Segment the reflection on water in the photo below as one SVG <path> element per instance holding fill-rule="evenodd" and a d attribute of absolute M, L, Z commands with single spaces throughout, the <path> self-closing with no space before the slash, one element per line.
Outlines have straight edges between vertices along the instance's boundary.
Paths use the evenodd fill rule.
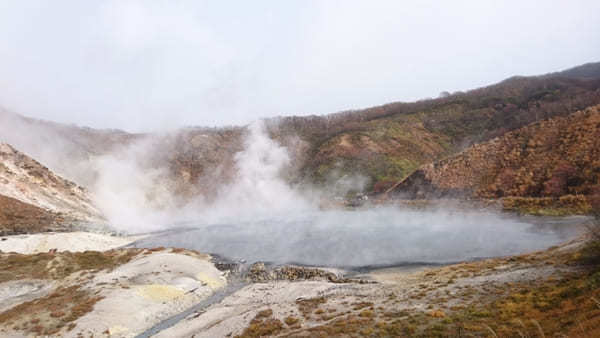
<path fill-rule="evenodd" d="M 139 247 L 181 247 L 221 255 L 235 260 L 258 261 L 326 266 L 349 267 L 379 266 L 416 263 L 444 263 L 522 253 L 546 248 L 572 238 L 581 229 L 578 225 L 585 221 L 584 217 L 554 218 L 518 217 L 479 212 L 428 211 L 407 211 L 391 208 L 377 208 L 368 210 L 348 211 L 323 211 L 299 214 L 278 215 L 268 219 L 228 221 L 220 224 L 205 224 L 200 221 L 185 224 L 185 228 L 153 234 L 133 245 Z"/>

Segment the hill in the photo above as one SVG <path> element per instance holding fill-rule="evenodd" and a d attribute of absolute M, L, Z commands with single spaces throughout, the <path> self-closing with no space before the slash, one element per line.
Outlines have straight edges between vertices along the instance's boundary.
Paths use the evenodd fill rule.
<path fill-rule="evenodd" d="M 324 117 L 282 118 L 279 125 L 280 134 L 298 133 L 310 146 L 301 173 L 305 180 L 311 182 L 325 182 L 332 176 L 357 173 L 368 177 L 372 183 L 369 188 L 382 191 L 405 177 L 421 165 L 440 159 L 458 152 L 473 144 L 486 141 L 534 122 L 557 116 L 564 116 L 600 102 L 600 82 L 594 73 L 584 73 L 586 78 L 572 78 L 563 76 L 569 72 L 537 77 L 514 77 L 495 85 L 441 98 L 410 103 L 395 103 L 373 108 L 330 115 Z"/>
<path fill-rule="evenodd" d="M 569 78 L 589 79 L 600 78 L 600 63 L 588 63 L 565 70 L 560 72 L 548 74 L 547 76 L 552 76 L 557 77 L 557 76 Z"/>
<path fill-rule="evenodd" d="M 409 103 L 397 102 L 367 109 L 347 111 L 323 116 L 282 117 L 265 120 L 269 136 L 287 148 L 291 157 L 291 165 L 283 171 L 288 182 L 300 185 L 332 185 L 339 180 L 348 178 L 365 183 L 359 189 L 365 191 L 384 192 L 421 166 L 455 154 L 476 143 L 484 142 L 532 123 L 557 116 L 566 116 L 574 112 L 600 103 L 600 63 L 591 63 L 556 73 L 530 77 L 513 77 L 494 85 L 465 92 L 454 93 L 443 97 Z M 31 119 L 0 110 L 0 139 L 17 147 L 45 164 L 58 174 L 90 189 L 97 185 L 102 174 L 98 168 L 98 160 L 117 164 L 127 162 L 139 173 L 155 171 L 162 182 L 161 189 L 185 200 L 199 196 L 210 199 L 223 183 L 230 182 L 236 172 L 234 155 L 242 149 L 247 127 L 219 128 L 189 127 L 163 133 L 135 134 L 117 130 L 98 130 Z M 155 196 L 155 192 L 148 192 L 146 196 Z"/>
<path fill-rule="evenodd" d="M 508 133 L 484 143 L 474 145 L 456 155 L 421 167 L 390 191 L 393 195 L 408 198 L 435 198 L 453 196 L 461 196 L 481 198 L 495 198 L 507 196 L 532 197 L 559 197 L 567 194 L 588 195 L 596 185 L 600 184 L 600 104 L 563 117 L 556 117 L 535 123 Z"/>
<path fill-rule="evenodd" d="M 57 174 L 81 185 L 89 185 L 94 179 L 93 173 L 83 164 L 94 156 L 99 156 L 123 148 L 142 136 L 138 134 L 132 134 L 118 130 L 101 130 L 73 125 L 69 125 L 25 117 L 0 108 L 0 142 L 8 143 L 51 168 Z"/>
<path fill-rule="evenodd" d="M 56 175 L 46 167 L 7 144 L 0 143 L 0 194 L 33 206 L 79 220 L 96 220 L 101 218 L 100 213 L 92 204 L 86 190 Z"/>

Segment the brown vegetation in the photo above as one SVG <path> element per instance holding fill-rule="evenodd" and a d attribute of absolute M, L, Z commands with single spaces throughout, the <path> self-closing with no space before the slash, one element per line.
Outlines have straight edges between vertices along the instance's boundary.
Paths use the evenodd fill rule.
<path fill-rule="evenodd" d="M 383 191 L 425 164 L 456 153 L 473 144 L 486 141 L 534 122 L 558 116 L 566 116 L 578 110 L 600 103 L 600 80 L 598 75 L 599 63 L 580 66 L 567 71 L 536 77 L 514 77 L 490 86 L 434 99 L 423 100 L 411 103 L 396 102 L 366 109 L 348 111 L 322 116 L 298 116 L 267 119 L 266 124 L 269 135 L 290 150 L 292 165 L 285 172 L 285 177 L 292 182 L 317 183 L 329 182 L 345 175 L 356 174 L 368 178 L 367 190 L 375 189 Z M 131 134 L 114 130 L 96 130 L 29 119 L 1 112 L 0 119 L 18 120 L 20 128 L 32 130 L 32 137 L 38 137 L 40 145 L 47 139 L 55 139 L 67 153 L 58 159 L 48 158 L 48 165 L 59 168 L 77 182 L 83 183 L 78 176 L 91 174 L 74 172 L 78 169 L 67 164 L 113 152 L 138 141 L 146 142 L 144 151 L 152 155 L 138 160 L 140 168 L 164 168 L 163 187 L 184 200 L 201 194 L 210 200 L 221 184 L 228 182 L 235 174 L 234 154 L 243 148 L 244 128 L 185 128 L 164 135 L 145 134 Z M 548 193 L 562 188 L 558 178 L 548 184 Z M 499 180 L 504 182 L 510 181 L 514 175 L 509 170 Z"/>
<path fill-rule="evenodd" d="M 53 213 L 37 207 L 0 194 L 0 236 L 9 235 L 50 231 L 65 230 L 68 228 L 62 225 L 63 218 L 59 214 Z"/>
<path fill-rule="evenodd" d="M 309 155 L 302 174 L 311 181 L 326 181 L 331 176 L 359 173 L 370 178 L 372 184 L 382 181 L 401 180 L 419 166 L 457 152 L 472 144 L 486 141 L 531 123 L 557 116 L 564 116 L 600 102 L 600 80 L 569 79 L 555 76 L 545 77 L 515 77 L 495 85 L 463 93 L 457 93 L 444 98 L 407 103 L 394 103 L 358 111 L 351 111 L 320 117 L 315 116 L 282 118 L 273 124 L 273 134 L 297 133 L 310 144 Z"/>
<path fill-rule="evenodd" d="M 322 304 L 325 304 L 327 301 L 325 297 L 317 297 L 319 298 L 301 299 L 296 300 L 296 303 L 298 307 L 298 310 L 302 313 L 305 318 L 311 316 L 309 315 Z"/>
<path fill-rule="evenodd" d="M 295 337 L 353 337 L 358 336 L 381 337 L 399 336 L 430 337 L 496 336 L 501 337 L 548 337 L 566 335 L 570 337 L 593 337 L 600 333 L 600 274 L 597 263 L 591 264 L 583 260 L 582 249 L 566 250 L 555 248 L 543 252 L 455 265 L 427 271 L 417 280 L 418 285 L 407 286 L 412 290 L 406 294 L 407 285 L 395 287 L 389 285 L 380 287 L 378 294 L 385 294 L 390 296 L 372 298 L 368 301 L 347 302 L 344 294 L 340 300 L 335 294 L 329 299 L 301 299 L 297 302 L 306 307 L 303 312 L 316 315 L 305 319 L 302 326 L 295 325 L 298 320 L 286 318 L 287 327 L 279 327 L 269 311 L 260 311 L 256 317 L 261 321 L 253 320 L 245 331 L 246 337 L 255 337 L 261 334 Z M 510 271 L 521 273 L 528 271 L 534 275 L 549 267 L 554 272 L 524 279 L 503 279 L 497 277 L 513 275 Z M 342 306 L 334 316 L 325 316 L 330 312 L 318 307 L 325 302 L 333 306 Z M 263 330 L 257 324 L 266 324 L 264 312 L 271 320 Z M 410 306 L 416 300 L 420 306 Z M 360 294 L 351 294 L 354 299 Z"/>
<path fill-rule="evenodd" d="M 58 289 L 48 296 L 20 304 L 0 314 L 0 323 L 13 328 L 13 329 L 36 335 L 56 335 L 62 330 L 70 330 L 74 328 L 73 322 L 87 313 L 93 310 L 94 304 L 103 298 L 101 297 L 92 295 L 78 286 L 72 286 Z"/>
<path fill-rule="evenodd" d="M 91 270 L 95 271 L 107 269 L 111 269 L 122 264 L 126 263 L 142 251 L 141 249 L 127 249 L 125 250 L 113 250 L 104 252 L 90 251 L 73 253 L 69 252 L 51 253 L 42 253 L 30 255 L 26 255 L 13 253 L 0 253 L 0 283 L 7 281 L 29 278 L 40 279 L 61 279 L 73 273 L 84 270 Z"/>
<path fill-rule="evenodd" d="M 283 330 L 284 327 L 282 322 L 280 320 L 271 318 L 273 312 L 270 308 L 266 310 L 260 311 L 250 323 L 249 326 L 239 335 L 235 337 L 240 338 L 249 338 L 270 336 L 274 336 Z"/>
<path fill-rule="evenodd" d="M 506 197 L 501 200 L 503 208 L 502 210 L 516 212 L 523 214 L 527 214 L 543 216 L 549 216 L 580 215 L 592 213 L 592 208 L 587 197 L 580 195 L 565 195 L 558 198 L 546 197 L 542 198 L 520 197 Z"/>
<path fill-rule="evenodd" d="M 393 189 L 393 193 L 411 198 L 441 197 L 456 194 L 470 197 L 487 198 L 494 198 L 506 196 L 531 197 L 542 197 L 547 196 L 557 198 L 568 194 L 577 195 L 590 195 L 594 186 L 600 183 L 600 106 L 594 106 L 567 116 L 554 118 L 530 125 L 485 143 L 472 146 L 460 154 L 423 167 Z"/>

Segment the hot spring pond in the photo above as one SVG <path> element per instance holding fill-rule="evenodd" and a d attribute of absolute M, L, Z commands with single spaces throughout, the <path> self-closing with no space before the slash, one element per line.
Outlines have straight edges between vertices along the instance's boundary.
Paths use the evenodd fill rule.
<path fill-rule="evenodd" d="M 352 268 L 431 264 L 441 264 L 483 258 L 518 254 L 547 248 L 573 238 L 580 232 L 585 217 L 552 218 L 546 217 L 521 217 L 478 212 L 422 211 L 406 211 L 390 208 L 377 208 L 367 210 L 345 211 L 317 211 L 241 220 L 222 220 L 218 222 L 188 222 L 171 226 L 170 230 L 154 233 L 132 245 L 136 247 L 180 247 L 219 255 L 229 259 L 249 262 L 262 261 L 276 264 L 291 263 L 307 265 Z"/>

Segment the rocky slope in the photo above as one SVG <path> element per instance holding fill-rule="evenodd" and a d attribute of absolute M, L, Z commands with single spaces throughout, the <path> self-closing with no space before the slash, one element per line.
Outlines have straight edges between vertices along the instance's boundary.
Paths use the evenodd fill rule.
<path fill-rule="evenodd" d="M 30 205 L 46 210 L 54 214 L 60 213 L 65 217 L 87 221 L 93 221 L 101 218 L 100 212 L 93 206 L 85 189 L 80 187 L 75 184 L 56 175 L 43 165 L 5 143 L 0 143 L 0 194 Z M 35 210 L 32 208 L 21 208 L 21 210 Z M 38 211 L 32 214 L 42 213 Z M 43 213 L 47 216 L 51 214 Z"/>
<path fill-rule="evenodd" d="M 557 117 L 542 121 L 508 133 L 484 143 L 475 145 L 458 154 L 437 162 L 423 166 L 412 174 L 390 191 L 391 194 L 407 198 L 436 198 L 456 195 L 481 198 L 494 198 L 506 196 L 537 197 L 543 196 L 558 197 L 568 194 L 579 195 L 588 195 L 596 185 L 600 184 L 600 104 L 563 117 Z"/>

